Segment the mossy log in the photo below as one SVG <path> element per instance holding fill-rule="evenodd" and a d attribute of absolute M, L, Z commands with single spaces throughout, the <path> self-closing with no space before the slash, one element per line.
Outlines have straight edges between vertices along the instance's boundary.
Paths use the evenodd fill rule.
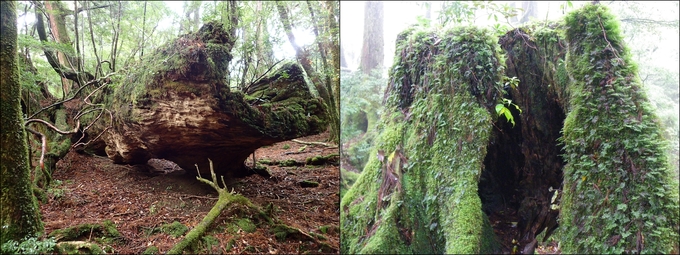
<path fill-rule="evenodd" d="M 561 243 L 562 253 L 670 253 L 679 251 L 677 242 L 680 223 L 678 204 L 678 181 L 673 179 L 659 123 L 637 76 L 637 69 L 624 45 L 617 21 L 604 5 L 588 5 L 567 15 L 563 23 L 533 24 L 509 32 L 498 40 L 490 31 L 459 27 L 441 32 L 412 27 L 398 36 L 397 53 L 386 93 L 386 111 L 378 128 L 384 131 L 377 137 L 362 175 L 341 199 L 341 253 L 485 253 L 502 251 L 486 216 L 507 208 L 516 210 L 519 217 L 518 232 L 515 237 L 528 253 L 532 253 L 538 235 L 559 225 L 553 237 Z M 516 126 L 498 118 L 493 106 L 500 102 L 503 90 L 522 110 L 521 114 L 511 107 Z M 519 78 L 521 84 L 516 88 L 503 88 L 502 75 Z M 561 190 L 562 199 L 553 205 L 551 200 L 554 190 Z M 501 46 L 506 55 L 501 57 Z"/>
<path fill-rule="evenodd" d="M 114 87 L 108 88 L 109 94 L 104 100 L 113 114 L 113 124 L 103 137 L 106 146 L 105 152 L 115 163 L 130 164 L 145 164 L 150 158 L 163 158 L 174 162 L 184 169 L 191 169 L 198 162 L 200 169 L 208 169 L 207 158 L 213 159 L 217 173 L 228 175 L 243 172 L 245 159 L 259 147 L 295 138 L 323 132 L 327 126 L 321 99 L 312 95 L 304 78 L 303 71 L 298 64 L 289 62 L 250 85 L 245 93 L 232 90 L 225 79 L 234 41 L 220 23 L 210 22 L 194 33 L 183 35 L 147 56 L 134 68 L 113 78 Z M 89 133 L 94 138 L 101 129 L 93 128 Z"/>
<path fill-rule="evenodd" d="M 211 180 L 203 179 L 200 175 L 195 178 L 198 180 L 209 185 L 218 192 L 218 200 L 201 222 L 200 222 L 191 230 L 186 234 L 185 238 L 171 248 L 166 254 L 182 254 L 187 247 L 198 240 L 226 207 L 234 203 L 240 203 L 250 207 L 254 207 L 249 200 L 241 195 L 228 191 L 223 176 L 221 178 L 223 187 L 219 187 L 219 184 L 216 175 L 214 171 L 213 162 L 209 160 Z M 196 167 L 198 172 L 201 173 L 197 165 Z"/>

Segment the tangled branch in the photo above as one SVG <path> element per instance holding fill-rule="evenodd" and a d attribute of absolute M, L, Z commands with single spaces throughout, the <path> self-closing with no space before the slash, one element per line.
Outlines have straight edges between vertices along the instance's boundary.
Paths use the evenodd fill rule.
<path fill-rule="evenodd" d="M 100 105 L 93 104 L 88 100 L 91 96 L 105 86 L 109 84 L 111 78 L 109 77 L 116 73 L 110 73 L 104 77 L 91 81 L 82 86 L 69 98 L 52 104 L 42 108 L 30 116 L 24 123 L 26 130 L 40 137 L 41 141 L 41 150 L 40 163 L 41 169 L 44 169 L 44 159 L 47 152 L 47 136 L 40 132 L 27 127 L 32 123 L 40 123 L 53 130 L 59 134 L 64 135 L 76 134 L 79 130 L 81 126 L 80 118 L 89 113 L 96 111 L 100 111 L 97 117 L 82 130 L 82 134 L 80 138 L 72 147 L 85 146 L 91 142 L 96 140 L 111 127 L 108 126 L 97 136 L 86 143 L 81 142 L 85 135 L 85 131 L 89 129 L 93 124 L 98 122 L 105 110 L 109 115 L 111 121 L 113 118 L 112 113 Z M 93 109 L 82 109 L 75 115 L 74 119 L 76 123 L 72 131 L 63 131 L 51 123 L 42 119 L 33 118 L 42 112 L 53 107 L 60 105 L 75 99 L 84 88 L 90 85 L 102 83 L 99 86 L 86 96 L 83 101 L 89 106 L 98 107 Z"/>

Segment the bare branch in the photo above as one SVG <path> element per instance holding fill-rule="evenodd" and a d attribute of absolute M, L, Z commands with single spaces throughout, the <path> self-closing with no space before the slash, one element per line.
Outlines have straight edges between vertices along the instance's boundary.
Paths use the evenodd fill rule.
<path fill-rule="evenodd" d="M 41 140 L 41 154 L 39 162 L 41 169 L 44 169 L 44 158 L 46 154 L 47 146 L 47 139 L 45 135 L 39 132 L 29 128 L 26 128 L 26 130 L 38 136 L 40 136 Z"/>
<path fill-rule="evenodd" d="M 83 11 L 88 11 L 97 9 L 104 8 L 112 6 L 111 4 L 107 5 L 97 6 L 95 1 L 94 4 L 95 2 L 94 7 L 81 7 L 77 8 L 76 13 L 79 13 Z"/>
<path fill-rule="evenodd" d="M 656 20 L 640 18 L 624 18 L 620 20 L 622 21 L 621 22 L 631 23 L 639 25 L 657 25 L 667 27 L 673 27 L 677 28 L 677 27 L 680 22 L 680 20 Z"/>
<path fill-rule="evenodd" d="M 104 84 L 108 84 L 108 78 L 114 74 L 115 74 L 115 72 L 107 75 L 106 76 L 96 80 L 92 80 L 79 88 L 74 94 L 71 98 L 66 99 L 52 104 L 48 106 L 44 107 L 35 113 L 31 115 L 28 119 L 31 119 L 43 111 L 50 108 L 64 103 L 72 100 L 75 99 L 78 94 L 86 87 L 93 84 L 99 83 L 103 81 L 104 81 Z"/>
<path fill-rule="evenodd" d="M 40 119 L 30 119 L 26 121 L 24 125 L 27 126 L 31 123 L 36 122 L 37 122 L 41 123 L 54 130 L 58 133 L 63 135 L 72 134 L 76 133 L 78 130 L 80 126 L 80 122 L 78 121 L 76 122 L 76 126 L 73 130 L 69 131 L 62 131 L 52 124 L 44 120 Z"/>
<path fill-rule="evenodd" d="M 255 80 L 255 82 L 251 82 L 244 90 L 243 92 L 247 94 L 248 94 L 248 90 L 250 89 L 252 85 L 258 82 L 269 72 L 279 63 L 282 61 L 283 61 L 283 59 L 278 61 L 277 62 L 273 64 L 275 65 L 270 66 L 268 70 L 266 71 Z"/>

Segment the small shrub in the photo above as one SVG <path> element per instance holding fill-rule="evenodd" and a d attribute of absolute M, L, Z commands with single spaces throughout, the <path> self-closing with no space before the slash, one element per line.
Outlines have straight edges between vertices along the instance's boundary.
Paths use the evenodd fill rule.
<path fill-rule="evenodd" d="M 43 240 L 39 240 L 35 237 L 31 237 L 22 241 L 21 243 L 13 240 L 10 240 L 2 245 L 1 248 L 2 254 L 37 254 L 52 253 L 56 245 L 56 241 L 53 237 Z"/>

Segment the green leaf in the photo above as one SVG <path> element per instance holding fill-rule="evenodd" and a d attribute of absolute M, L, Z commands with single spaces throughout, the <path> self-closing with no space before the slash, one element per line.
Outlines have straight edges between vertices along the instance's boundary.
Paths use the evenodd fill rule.
<path fill-rule="evenodd" d="M 506 107 L 504 113 L 504 114 L 507 120 L 512 123 L 513 127 L 515 126 L 514 118 L 513 117 L 509 110 L 508 111 Z"/>
<path fill-rule="evenodd" d="M 625 211 L 627 209 L 627 205 L 624 203 L 617 205 L 617 210 L 620 210 Z"/>
<path fill-rule="evenodd" d="M 502 104 L 497 104 L 495 108 L 497 113 L 498 113 L 499 117 L 501 114 L 501 110 L 506 107 Z"/>

